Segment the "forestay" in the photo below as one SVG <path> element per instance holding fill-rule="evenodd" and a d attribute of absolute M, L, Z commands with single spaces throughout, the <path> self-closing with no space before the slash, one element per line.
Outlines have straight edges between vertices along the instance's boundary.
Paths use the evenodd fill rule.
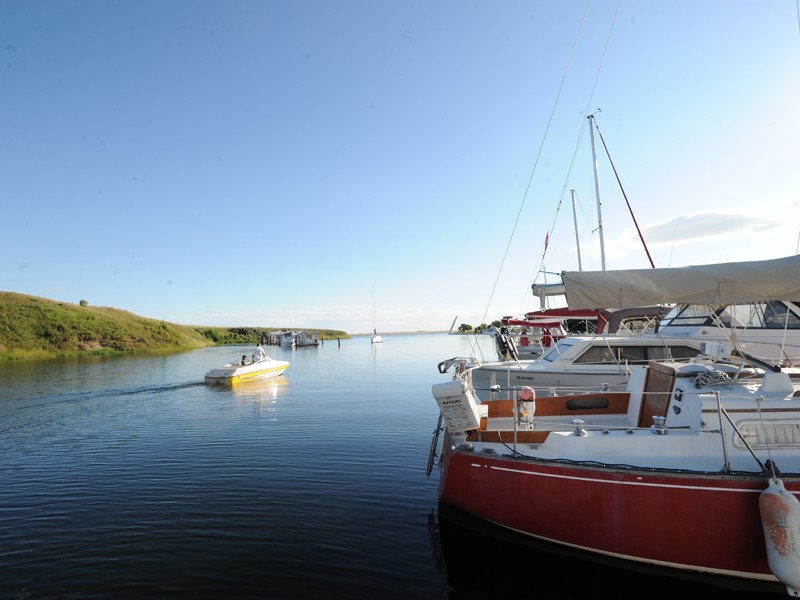
<path fill-rule="evenodd" d="M 562 280 L 565 287 L 566 298 L 570 308 L 627 308 L 667 303 L 686 304 L 730 304 L 772 300 L 800 300 L 800 255 L 770 260 L 738 262 L 671 268 L 600 271 L 562 272 Z"/>

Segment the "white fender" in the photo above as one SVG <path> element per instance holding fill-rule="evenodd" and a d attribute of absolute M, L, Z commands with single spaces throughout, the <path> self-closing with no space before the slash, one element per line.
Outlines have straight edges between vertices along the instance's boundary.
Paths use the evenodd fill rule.
<path fill-rule="evenodd" d="M 790 492 L 786 490 L 781 479 L 772 477 L 768 486 L 759 496 L 759 506 L 766 545 L 769 566 L 774 575 L 785 585 L 790 596 L 800 597 L 800 501 Z"/>

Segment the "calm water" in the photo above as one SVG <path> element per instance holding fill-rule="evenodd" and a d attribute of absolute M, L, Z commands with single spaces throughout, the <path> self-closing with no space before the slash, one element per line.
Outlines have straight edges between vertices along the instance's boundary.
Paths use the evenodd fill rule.
<path fill-rule="evenodd" d="M 489 598 L 508 593 L 554 598 L 585 598 L 598 595 L 637 599 L 654 593 L 756 600 L 765 594 L 686 582 L 661 575 L 634 573 L 539 548 L 459 515 L 439 510 L 436 499 L 437 471 L 425 478 L 427 457 L 438 414 L 430 385 L 450 378 L 435 369 L 440 360 L 470 354 L 471 337 L 423 334 L 386 336 L 383 345 L 372 345 L 368 337 L 326 342 L 320 347 L 289 350 L 268 346 L 269 355 L 292 362 L 282 378 L 227 390 L 204 385 L 203 372 L 251 351 L 252 347 L 217 347 L 170 356 L 79 359 L 0 364 L 0 598 L 243 598 Z M 486 339 L 485 354 L 491 357 L 491 339 Z"/>

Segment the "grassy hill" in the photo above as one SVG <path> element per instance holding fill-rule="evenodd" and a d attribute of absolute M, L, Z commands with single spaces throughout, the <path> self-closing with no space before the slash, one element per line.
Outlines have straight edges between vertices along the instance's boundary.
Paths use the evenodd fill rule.
<path fill-rule="evenodd" d="M 65 356 L 135 353 L 167 353 L 204 347 L 209 345 L 235 343 L 255 343 L 268 328 L 232 328 L 184 326 L 138 316 L 120 309 L 67 303 L 11 292 L 0 292 L 0 359 L 47 358 Z M 332 330 L 318 331 L 323 338 L 349 337 L 346 333 Z"/>

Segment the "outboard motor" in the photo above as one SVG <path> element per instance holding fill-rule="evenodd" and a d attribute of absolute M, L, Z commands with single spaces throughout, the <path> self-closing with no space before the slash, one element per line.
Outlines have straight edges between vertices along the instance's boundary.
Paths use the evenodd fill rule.
<path fill-rule="evenodd" d="M 495 334 L 495 340 L 498 359 L 502 361 L 518 361 L 518 355 L 515 343 L 509 333 L 507 328 L 503 327 Z"/>

